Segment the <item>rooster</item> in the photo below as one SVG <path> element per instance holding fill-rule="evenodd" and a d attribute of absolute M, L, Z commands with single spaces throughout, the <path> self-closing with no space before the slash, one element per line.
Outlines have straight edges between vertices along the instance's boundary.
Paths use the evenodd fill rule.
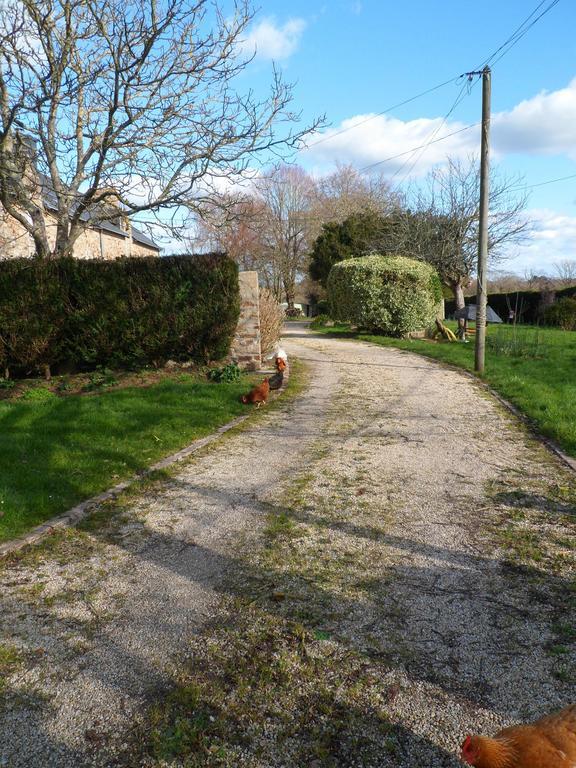
<path fill-rule="evenodd" d="M 266 404 L 266 403 L 270 390 L 269 378 L 265 378 L 261 384 L 256 386 L 247 394 L 242 396 L 242 403 L 247 404 L 251 403 L 256 404 L 259 408 L 262 404 Z"/>
<path fill-rule="evenodd" d="M 514 726 L 503 729 L 492 738 L 481 736 L 467 736 L 461 747 L 461 760 L 477 768 L 576 768 L 576 703 L 558 712 L 542 718 L 530 724 Z"/>
<path fill-rule="evenodd" d="M 277 357 L 275 360 L 275 365 L 277 372 L 282 373 L 283 373 L 287 366 L 287 364 L 285 360 L 281 357 Z"/>

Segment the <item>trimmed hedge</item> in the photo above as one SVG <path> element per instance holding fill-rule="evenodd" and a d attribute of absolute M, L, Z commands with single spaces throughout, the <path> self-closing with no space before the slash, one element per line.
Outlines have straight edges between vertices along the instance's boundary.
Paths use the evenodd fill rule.
<path fill-rule="evenodd" d="M 221 254 L 133 258 L 109 261 L 69 259 L 45 260 L 14 259 L 0 262 L 0 366 L 18 374 L 28 374 L 46 367 L 90 368 L 103 364 L 122 367 L 164 363 L 167 359 L 199 361 L 218 360 L 227 354 L 238 321 L 239 311 L 238 269 L 234 262 Z"/>
<path fill-rule="evenodd" d="M 400 256 L 372 255 L 344 260 L 334 265 L 330 272 L 327 285 L 332 317 L 336 320 L 353 323 L 363 328 L 380 331 L 389 336 L 399 336 L 429 327 L 437 317 L 442 298 L 442 288 L 437 272 L 429 264 Z"/>
<path fill-rule="evenodd" d="M 522 291 L 507 293 L 490 293 L 487 298 L 488 304 L 500 317 L 506 323 L 511 309 L 518 313 L 516 319 L 518 323 L 535 324 L 542 322 L 542 314 L 552 301 L 567 297 L 576 296 L 576 286 L 555 291 Z M 455 302 L 452 300 L 445 303 L 446 316 L 451 318 L 456 308 Z M 476 296 L 472 296 L 465 299 L 466 305 L 476 303 Z"/>
<path fill-rule="evenodd" d="M 543 313 L 543 319 L 545 324 L 562 328 L 564 330 L 576 330 L 576 298 L 572 298 L 565 296 L 546 308 Z"/>

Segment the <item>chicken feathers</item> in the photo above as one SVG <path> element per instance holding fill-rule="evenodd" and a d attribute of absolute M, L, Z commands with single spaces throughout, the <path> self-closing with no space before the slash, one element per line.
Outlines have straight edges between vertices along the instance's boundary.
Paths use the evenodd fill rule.
<path fill-rule="evenodd" d="M 481 736 L 468 736 L 462 745 L 461 759 L 477 768 L 576 768 L 576 704 L 544 717 L 530 724 L 514 726 L 503 729 L 492 738 Z"/>
<path fill-rule="evenodd" d="M 250 403 L 255 404 L 259 407 L 266 403 L 270 390 L 269 378 L 265 378 L 261 384 L 254 387 L 250 392 L 245 395 L 243 395 L 241 399 L 244 404 L 248 404 Z"/>

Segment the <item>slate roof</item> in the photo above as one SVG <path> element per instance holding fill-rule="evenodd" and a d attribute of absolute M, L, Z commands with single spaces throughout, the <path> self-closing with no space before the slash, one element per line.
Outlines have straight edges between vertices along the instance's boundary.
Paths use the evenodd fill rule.
<path fill-rule="evenodd" d="M 45 206 L 48 210 L 57 211 L 57 197 L 54 191 L 52 183 L 48 176 L 44 174 L 39 174 L 43 200 Z M 130 235 L 125 230 L 108 220 L 102 221 L 95 221 L 92 226 L 118 236 L 126 238 Z M 149 237 L 132 225 L 131 230 L 133 241 L 137 242 L 160 251 L 160 247 Z M 89 222 L 94 218 L 90 210 L 83 213 L 80 217 L 82 221 Z"/>

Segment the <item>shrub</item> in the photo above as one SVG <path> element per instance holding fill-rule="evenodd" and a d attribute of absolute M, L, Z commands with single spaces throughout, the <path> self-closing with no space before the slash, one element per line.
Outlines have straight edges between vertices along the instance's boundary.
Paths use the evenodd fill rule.
<path fill-rule="evenodd" d="M 576 298 L 565 297 L 560 299 L 545 309 L 543 315 L 544 322 L 548 325 L 557 326 L 565 330 L 576 330 Z"/>
<path fill-rule="evenodd" d="M 236 327 L 239 313 L 239 295 L 237 267 L 230 259 L 215 253 L 198 256 L 181 256 L 120 259 L 113 261 L 63 259 L 46 261 L 19 259 L 0 262 L 0 366 L 23 374 L 45 367 L 64 364 L 82 368 L 160 364 L 168 359 L 204 361 L 223 358 L 227 353 Z"/>
<path fill-rule="evenodd" d="M 259 303 L 261 346 L 261 354 L 263 358 L 272 353 L 276 346 L 280 337 L 284 321 L 285 313 L 271 292 L 265 288 L 261 288 L 259 295 Z"/>
<path fill-rule="evenodd" d="M 331 320 L 330 316 L 326 314 L 319 314 L 314 317 L 310 325 L 310 328 L 318 328 L 325 327 Z"/>
<path fill-rule="evenodd" d="M 208 376 L 209 380 L 219 383 L 230 383 L 238 381 L 241 376 L 240 368 L 235 363 L 231 363 L 224 366 L 212 369 L 209 371 Z"/>
<path fill-rule="evenodd" d="M 328 279 L 328 292 L 331 308 L 331 316 L 336 320 L 352 323 L 372 331 L 378 331 L 391 336 L 399 336 L 430 326 L 437 315 L 442 298 L 442 290 L 439 278 L 434 268 L 423 262 L 399 256 L 383 256 L 376 254 L 369 256 L 345 260 L 334 265 Z"/>
<path fill-rule="evenodd" d="M 55 400 L 58 396 L 52 391 L 45 387 L 34 387 L 24 392 L 21 397 L 22 400 L 38 402 L 46 402 Z"/>

